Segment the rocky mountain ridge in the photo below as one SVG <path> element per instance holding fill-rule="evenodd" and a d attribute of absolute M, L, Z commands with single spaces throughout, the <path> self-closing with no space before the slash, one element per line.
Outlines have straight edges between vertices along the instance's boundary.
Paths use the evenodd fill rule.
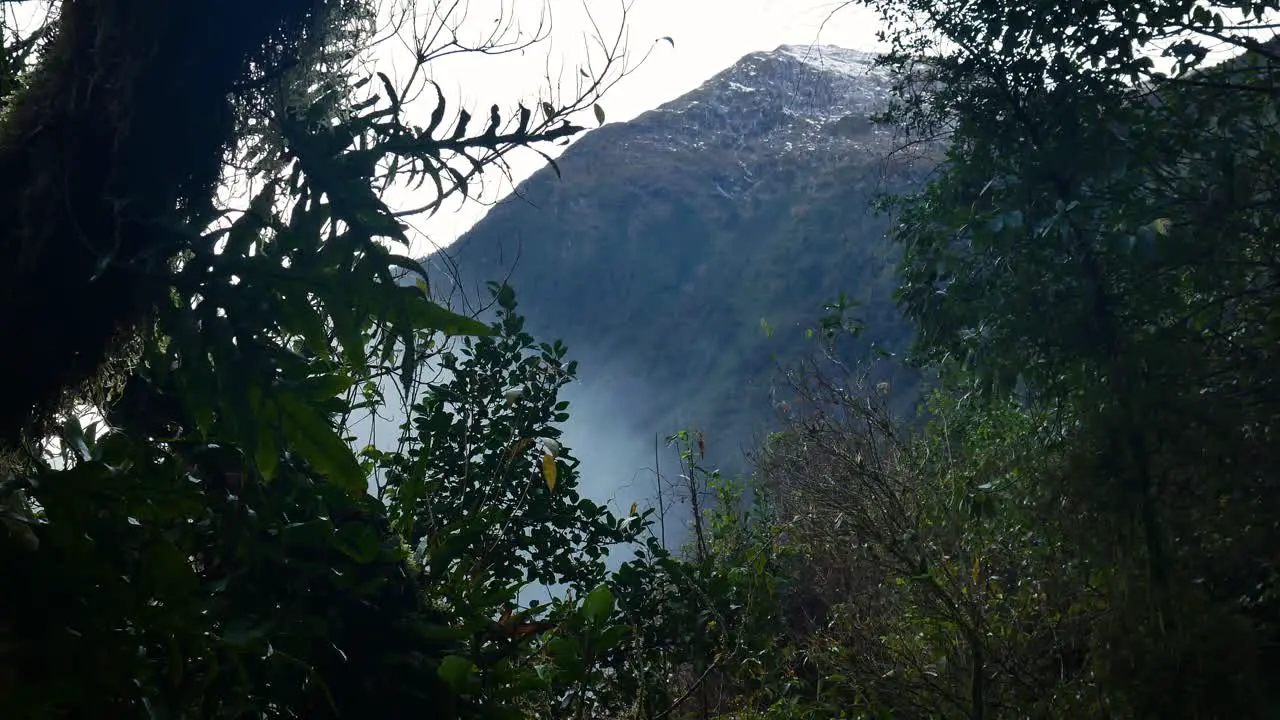
<path fill-rule="evenodd" d="M 843 293 L 863 303 L 857 313 L 868 325 L 863 351 L 872 345 L 902 350 L 909 336 L 891 300 L 895 252 L 884 239 L 885 220 L 867 207 L 874 194 L 910 180 L 911 169 L 888 162 L 893 134 L 867 119 L 888 96 L 890 79 L 873 66 L 873 54 L 827 46 L 782 46 L 773 51 L 751 53 L 692 92 L 627 122 L 606 125 L 575 142 L 558 161 L 561 177 L 547 167 L 520 184 L 514 197 L 499 204 L 454 246 L 427 259 L 435 290 L 463 308 L 484 301 L 484 281 L 509 279 L 535 337 L 564 340 L 584 364 L 577 398 L 628 429 L 651 456 L 652 436 L 695 424 L 727 446 L 748 445 L 773 422 L 770 402 L 778 397 L 776 366 L 811 348 L 802 331 L 815 325 L 824 305 Z"/>
<path fill-rule="evenodd" d="M 828 46 L 805 47 L 785 45 L 772 52 L 754 52 L 689 93 L 627 123 L 632 136 L 628 142 L 697 150 L 715 147 L 744 150 L 771 147 L 781 152 L 813 150 L 830 145 L 833 138 L 859 139 L 859 130 L 873 130 L 866 119 L 887 97 L 889 77 L 873 66 L 874 54 Z"/>

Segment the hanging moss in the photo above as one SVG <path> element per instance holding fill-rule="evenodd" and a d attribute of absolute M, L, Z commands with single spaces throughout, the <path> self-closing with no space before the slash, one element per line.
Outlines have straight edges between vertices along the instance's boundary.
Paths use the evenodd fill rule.
<path fill-rule="evenodd" d="M 243 102 L 254 82 L 297 61 L 312 29 L 324 26 L 325 13 L 341 12 L 356 0 L 64 0 L 51 41 L 24 89 L 7 103 L 0 133 L 0 363 L 7 386 L 0 394 L 0 445 L 11 445 L 48 415 L 63 394 L 93 375 L 121 336 L 137 326 L 164 293 L 164 274 L 190 237 L 178 228 L 204 226 L 212 217 L 211 197 L 235 131 L 235 102 Z"/>

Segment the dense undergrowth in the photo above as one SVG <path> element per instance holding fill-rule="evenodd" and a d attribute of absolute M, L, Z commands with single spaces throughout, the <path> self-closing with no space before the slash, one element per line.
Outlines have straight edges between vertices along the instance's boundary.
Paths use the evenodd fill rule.
<path fill-rule="evenodd" d="M 883 11 L 899 84 L 885 120 L 946 152 L 931 182 L 887 203 L 902 248 L 899 301 L 919 333 L 915 359 L 939 378 L 922 422 L 905 425 L 889 412 L 894 388 L 874 381 L 874 362 L 851 369 L 827 351 L 858 325 L 831 316 L 818 321 L 812 362 L 788 370 L 792 396 L 754 458 L 754 474 L 726 479 L 715 471 L 700 433 L 672 436 L 682 466 L 668 480 L 691 509 L 683 541 L 668 547 L 658 510 L 637 505 L 619 514 L 579 494 L 578 464 L 560 429 L 572 409 L 558 398 L 578 369 L 561 343 L 541 343 L 526 332 L 511 287 L 495 284 L 490 323 L 451 314 L 401 274 L 417 264 L 387 248 L 407 230 L 382 199 L 397 177 L 435 189 L 436 205 L 506 153 L 578 131 L 567 119 L 608 86 L 607 73 L 535 114 L 521 106 L 475 133 L 441 96 L 424 128 L 403 109 L 410 89 L 355 68 L 351 56 L 316 50 L 232 107 L 251 194 L 248 207 L 208 227 L 184 225 L 185 202 L 128 188 L 165 217 L 148 219 L 168 229 L 144 268 L 109 253 L 53 279 L 74 298 L 142 272 L 151 290 L 102 324 L 77 328 L 74 302 L 5 313 L 6 330 L 54 322 L 85 331 L 95 351 L 51 365 L 37 395 L 57 385 L 58 407 L 11 395 L 24 438 L 8 440 L 0 477 L 0 718 L 1270 718 L 1278 713 L 1276 48 L 1248 35 L 1274 14 L 1275 5 L 871 3 Z M 60 63 L 67 42 L 5 34 L 5 87 L 33 97 L 76 80 L 77 64 Z M 354 416 L 398 402 L 408 410 L 399 438 L 353 451 L 347 429 Z M 112 220 L 102 198 L 36 183 L 27 207 L 70 201 L 60 225 L 85 217 Z M 69 1 L 51 36 L 77 26 L 77 12 L 119 11 L 121 3 Z M 1202 51 L 1207 37 L 1247 51 L 1231 63 L 1208 68 Z M 1176 65 L 1163 74 L 1138 49 L 1165 43 Z M 8 237 L 36 237 L 46 217 L 18 215 Z M 5 116 L 8 131 L 33 121 L 18 111 Z"/>

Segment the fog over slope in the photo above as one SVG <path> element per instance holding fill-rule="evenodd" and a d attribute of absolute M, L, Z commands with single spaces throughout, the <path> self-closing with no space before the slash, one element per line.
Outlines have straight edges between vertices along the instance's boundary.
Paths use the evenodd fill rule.
<path fill-rule="evenodd" d="M 873 346 L 893 352 L 905 349 L 910 335 L 891 298 L 897 253 L 884 238 L 885 220 L 867 207 L 877 193 L 913 181 L 911 167 L 887 162 L 893 134 L 868 121 L 888 95 L 889 79 L 872 67 L 874 55 L 842 48 L 787 46 L 746 56 L 696 90 L 626 123 L 609 124 L 576 141 L 558 161 L 560 176 L 550 166 L 535 174 L 446 252 L 426 258 L 434 293 L 461 310 L 484 305 L 487 281 L 509 278 L 528 330 L 538 341 L 564 340 L 581 379 L 566 391 L 572 418 L 566 426 L 566 443 L 580 460 L 583 493 L 620 511 L 655 498 L 655 441 L 686 428 L 705 432 L 708 463 L 735 474 L 749 469 L 742 450 L 753 447 L 776 422 L 775 403 L 785 396 L 776 369 L 814 350 L 804 331 L 816 325 L 825 305 L 843 293 L 862 304 L 854 312 L 868 327 L 849 359 L 869 357 Z M 894 379 L 901 409 L 914 404 L 915 378 L 905 373 Z M 678 467 L 671 452 L 662 447 L 657 460 L 664 474 L 673 480 Z"/>

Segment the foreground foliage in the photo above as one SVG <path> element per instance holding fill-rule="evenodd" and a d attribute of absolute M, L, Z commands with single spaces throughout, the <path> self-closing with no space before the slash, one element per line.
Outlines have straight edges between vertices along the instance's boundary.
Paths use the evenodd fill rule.
<path fill-rule="evenodd" d="M 146 227 L 144 294 L 89 318 L 82 347 L 52 346 L 14 374 L 20 386 L 0 420 L 8 453 L 0 477 L 0 568 L 12 589 L 0 595 L 0 716 L 42 718 L 548 717 L 553 718 L 1142 718 L 1269 717 L 1277 713 L 1277 598 L 1276 363 L 1275 48 L 1245 34 L 1278 8 L 1242 5 L 1253 20 L 1230 22 L 1225 6 L 1083 4 L 1069 12 L 981 0 L 963 7 L 883 0 L 900 85 L 886 117 L 946 151 L 935 181 L 895 200 L 902 305 L 919 330 L 918 359 L 941 378 L 922 425 L 905 427 L 889 411 L 893 388 L 830 359 L 793 370 L 780 430 L 761 446 L 752 479 L 721 478 L 696 431 L 672 437 L 682 463 L 673 485 L 690 508 L 686 541 L 674 549 L 652 531 L 665 507 L 617 513 L 580 495 L 577 463 L 561 432 L 570 408 L 558 395 L 577 373 L 565 347 L 529 336 L 510 287 L 495 284 L 489 321 L 459 317 L 430 301 L 416 263 L 386 248 L 407 233 L 381 196 L 398 173 L 433 186 L 436 205 L 509 149 L 576 133 L 566 118 L 599 88 L 568 102 L 469 132 L 467 115 L 445 124 L 443 96 L 423 129 L 404 114 L 405 88 L 348 64 L 361 16 L 345 5 L 322 31 L 294 16 L 262 20 L 295 40 L 288 52 L 308 62 L 215 113 L 221 125 L 173 166 L 116 169 L 88 162 L 69 187 L 36 183 L 0 211 L 14 216 L 0 251 L 50 267 L 64 224 L 81 219 L 95 243 L 139 219 L 102 185 L 114 177 L 137 194 Z M 57 169 L 73 159 L 46 140 L 19 147 L 13 136 L 76 97 L 92 55 L 75 29 L 111 19 L 112 4 L 69 2 L 51 30 L 6 43 L 5 87 L 13 93 L 0 155 L 17 184 L 43 152 Z M 250 208 L 222 212 L 194 165 L 233 145 L 249 171 Z M 139 267 L 80 247 L 57 288 L 92 302 Z M 392 444 L 352 451 L 351 418 L 387 407 L 394 389 L 405 396 L 406 420 Z M 123 24 L 118 32 L 167 38 L 160 51 L 188 52 L 164 32 L 190 30 L 200 6 Z M 223 66 L 214 90 L 272 63 L 256 34 Z M 1249 53 L 1226 65 L 1203 66 L 1203 37 L 1232 42 Z M 155 123 L 158 109 L 140 95 L 137 113 L 75 120 Z M 838 302 L 816 335 L 826 343 L 852 328 Z M 1168 41 L 1173 70 L 1158 74 L 1140 49 Z M 49 330 L 3 312 L 6 336 Z M 56 412 L 64 400 L 89 400 L 98 416 Z M 176 196 L 147 194 L 146 178 Z"/>
<path fill-rule="evenodd" d="M 836 667 L 857 670 L 855 688 L 898 716 L 1017 717 L 1267 717 L 1280 701 L 1265 681 L 1277 668 L 1276 542 L 1275 345 L 1276 160 L 1274 3 L 1083 3 L 1066 10 L 1040 3 L 935 3 L 889 0 L 863 3 L 880 11 L 898 84 L 885 119 L 945 152 L 937 176 L 920 191 L 893 198 L 895 238 L 904 250 L 899 300 L 919 331 L 917 358 L 947 378 L 924 437 L 902 440 L 880 420 L 844 430 L 847 440 L 814 446 L 803 433 L 774 467 L 785 498 L 808 500 L 793 511 L 810 518 L 820 547 L 840 537 L 853 554 L 818 556 L 817 567 L 848 567 L 878 601 L 837 590 L 853 607 L 850 636 L 835 647 L 888 637 L 887 657 L 869 651 Z M 827 392 L 814 422 L 820 438 L 829 417 L 864 417 L 859 400 Z M 893 450 L 874 473 L 847 459 L 887 456 L 862 450 L 869 444 Z M 832 514 L 857 528 L 846 536 L 821 530 Z M 818 497 L 815 476 L 837 483 L 822 490 L 844 500 Z M 1224 64 L 1205 60 L 1214 49 L 1237 56 Z M 838 483 L 865 489 L 847 498 Z"/>
<path fill-rule="evenodd" d="M 471 712 L 473 694 L 457 662 L 474 649 L 457 633 L 474 629 L 489 604 L 464 605 L 439 572 L 418 573 L 402 520 L 420 509 L 391 510 L 366 493 L 368 475 L 386 458 L 354 454 L 343 429 L 351 414 L 382 404 L 391 377 L 407 392 L 449 335 L 503 332 L 432 303 L 425 283 L 402 282 L 404 270 L 423 275 L 417 263 L 388 249 L 387 241 L 407 243 L 406 228 L 381 198 L 383 189 L 406 181 L 435 189 L 428 211 L 515 149 L 576 134 L 566 116 L 590 104 L 621 71 L 621 45 L 602 45 L 604 68 L 568 98 L 547 98 L 537 119 L 523 107 L 508 119 L 495 108 L 485 128 L 468 130 L 468 112 L 446 123 L 447 100 L 439 92 L 427 128 L 411 123 L 405 104 L 426 83 L 420 67 L 457 46 L 414 48 L 416 67 L 402 88 L 358 65 L 372 31 L 363 5 L 285 4 L 305 15 L 259 51 L 254 36 L 229 45 L 218 83 L 187 83 L 211 103 L 182 105 L 218 126 L 194 142 L 128 150 L 126 156 L 164 167 L 122 168 L 119 143 L 168 137 L 143 130 L 171 118 L 162 102 L 102 73 L 181 73 L 186 65 L 162 54 L 199 51 L 201 4 L 137 19 L 109 3 L 67 2 L 32 36 L 6 35 L 6 143 L 16 206 L 2 247 L 17 275 L 40 291 L 24 295 L 22 283 L 6 283 L 1 331 L 7 344 L 33 351 L 6 355 L 14 385 L 5 396 L 0 484 L 0 567 L 14 589 L 0 597 L 0 713 L 7 717 L 400 717 Z M 235 211 L 212 197 L 227 152 L 244 168 L 250 206 Z M 78 145 L 55 147 L 22 137 L 28 123 L 55 125 L 65 109 Z M 114 112 L 62 107 L 97 80 Z M 48 316 L 71 306 L 86 314 L 79 332 L 62 333 Z M 449 15 L 404 8 L 402 21 L 449 23 Z M 555 568 L 586 582 L 603 571 L 589 563 Z M 599 626 L 613 605 L 598 599 L 584 607 Z M 591 528 L 590 542 L 620 535 L 616 525 Z M 236 77 L 247 84 L 231 104 L 223 91 Z M 419 443 L 434 448 L 448 433 L 435 429 Z M 58 175 L 57 183 L 26 177 L 27 169 Z M 84 29 L 96 22 L 103 30 L 95 47 Z M 59 169 L 69 162 L 78 168 L 67 186 Z M 123 227 L 132 245 L 111 251 Z M 154 41 L 161 56 L 133 57 Z M 236 22 L 226 33 L 262 30 Z M 158 81 L 145 89 L 163 95 L 168 85 Z M 528 549 L 540 561 L 546 542 Z M 220 19 L 243 15 L 219 7 Z"/>

